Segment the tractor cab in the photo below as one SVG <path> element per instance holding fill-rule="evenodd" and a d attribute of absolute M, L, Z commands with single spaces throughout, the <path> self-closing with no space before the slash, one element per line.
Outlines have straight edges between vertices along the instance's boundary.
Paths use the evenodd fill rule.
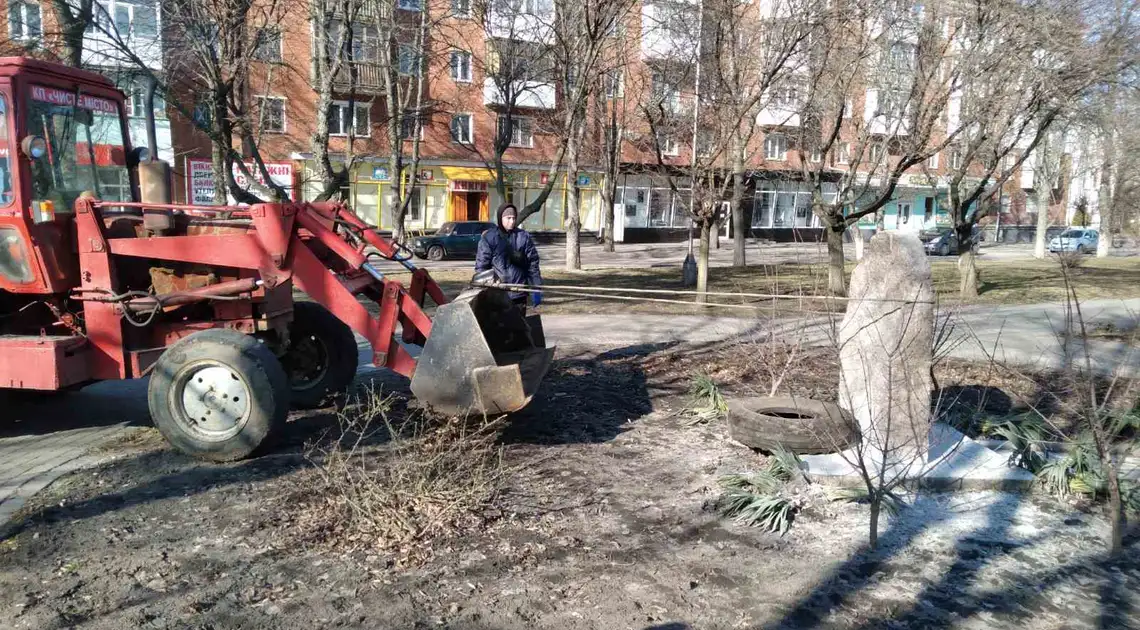
<path fill-rule="evenodd" d="M 16 293 L 59 293 L 78 285 L 73 249 L 69 245 L 73 231 L 72 213 L 76 199 L 85 193 L 106 201 L 133 201 L 137 184 L 131 168 L 144 152 L 131 150 L 123 108 L 123 94 L 103 75 L 28 58 L 0 58 L 0 289 Z"/>

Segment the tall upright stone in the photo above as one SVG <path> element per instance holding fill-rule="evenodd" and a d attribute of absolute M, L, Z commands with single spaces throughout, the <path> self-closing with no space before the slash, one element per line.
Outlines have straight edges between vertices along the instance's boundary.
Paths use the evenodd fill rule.
<path fill-rule="evenodd" d="M 905 466 L 926 459 L 931 422 L 932 364 L 935 315 L 931 267 L 917 235 L 883 231 L 872 238 L 861 261 L 852 274 L 847 309 L 838 332 L 840 367 L 839 404 L 850 410 L 859 425 L 865 450 L 874 460 Z"/>

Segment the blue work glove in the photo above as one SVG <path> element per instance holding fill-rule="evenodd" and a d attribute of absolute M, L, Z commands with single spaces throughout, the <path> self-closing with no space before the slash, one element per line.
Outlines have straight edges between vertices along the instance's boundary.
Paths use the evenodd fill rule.
<path fill-rule="evenodd" d="M 533 306 L 537 308 L 541 304 L 543 296 L 542 292 L 536 292 L 532 294 L 533 298 Z"/>

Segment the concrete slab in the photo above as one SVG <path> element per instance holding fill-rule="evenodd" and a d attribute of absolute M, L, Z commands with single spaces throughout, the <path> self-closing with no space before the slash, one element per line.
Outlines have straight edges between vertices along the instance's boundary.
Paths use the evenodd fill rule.
<path fill-rule="evenodd" d="M 1030 491 L 1036 478 L 1029 471 L 1010 465 L 1009 455 L 987 447 L 945 424 L 937 423 L 931 429 L 929 456 L 927 462 L 916 462 L 906 476 L 905 485 L 944 490 L 985 490 Z M 829 485 L 845 486 L 863 484 L 862 477 L 852 463 L 856 461 L 854 448 L 841 454 L 813 455 L 801 456 L 805 471 L 813 481 Z M 895 477 L 898 473 L 897 469 L 886 472 L 887 479 Z"/>

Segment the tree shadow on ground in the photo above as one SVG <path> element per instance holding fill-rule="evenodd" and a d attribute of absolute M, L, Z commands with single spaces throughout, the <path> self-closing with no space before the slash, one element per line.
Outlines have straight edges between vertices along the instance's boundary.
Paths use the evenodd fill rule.
<path fill-rule="evenodd" d="M 832 571 L 830 576 L 822 582 L 790 609 L 778 621 L 762 626 L 769 629 L 814 628 L 827 625 L 827 616 L 852 603 L 862 591 L 875 583 L 877 574 L 886 569 L 891 558 L 902 552 L 927 529 L 951 516 L 947 509 L 939 509 L 916 521 L 912 517 L 920 508 L 916 506 L 907 509 L 893 521 L 881 536 L 879 550 L 864 548 Z M 986 559 L 977 551 L 1002 536 L 1010 524 L 999 516 L 1022 499 L 1014 494 L 1005 494 L 987 510 L 986 525 L 978 532 L 986 537 L 966 536 L 956 546 L 957 560 L 941 581 L 924 589 L 918 601 L 936 599 L 943 602 L 942 591 L 964 592 Z M 878 619 L 864 627 L 877 627 L 889 621 L 885 619 Z M 920 497 L 920 501 L 933 499 Z M 927 609 L 918 607 L 920 613 Z"/>
<path fill-rule="evenodd" d="M 631 345 L 596 354 L 583 350 L 556 359 L 534 399 L 526 408 L 512 415 L 502 438 L 505 443 L 559 444 L 604 442 L 611 440 L 626 430 L 631 422 L 654 411 L 647 375 L 638 363 L 649 356 L 669 351 L 677 346 L 679 342 L 663 342 Z"/>
<path fill-rule="evenodd" d="M 146 398 L 147 380 L 102 382 L 79 390 L 58 392 L 38 392 L 22 390 L 10 390 L 0 393 L 4 414 L 0 421 L 0 438 L 45 434 L 82 428 L 104 427 L 124 423 L 134 426 L 148 426 L 150 421 Z"/>

